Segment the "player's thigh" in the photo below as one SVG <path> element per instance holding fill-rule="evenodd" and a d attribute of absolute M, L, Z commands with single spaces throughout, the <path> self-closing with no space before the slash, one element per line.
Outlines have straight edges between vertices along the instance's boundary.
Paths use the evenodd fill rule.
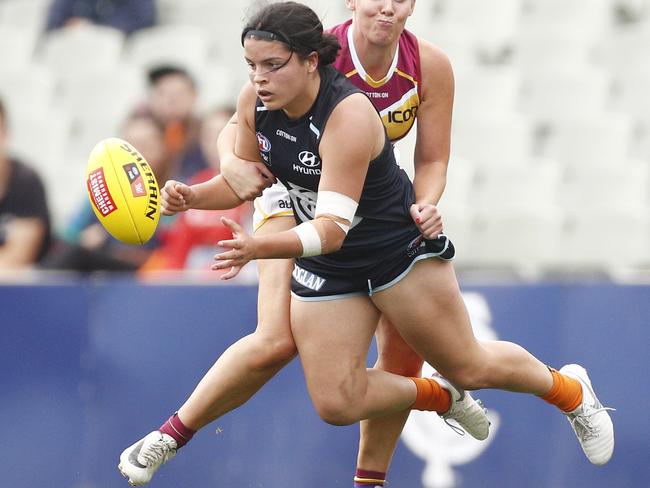
<path fill-rule="evenodd" d="M 294 264 L 294 259 L 268 259 L 257 261 L 259 277 L 258 294 L 258 332 L 273 334 L 291 335 L 290 324 L 290 293 L 291 275 Z M 276 217 L 266 221 L 255 233 L 255 235 L 267 235 L 288 230 L 295 226 L 295 220 L 291 217 Z"/>
<path fill-rule="evenodd" d="M 484 351 L 474 337 L 468 314 L 463 301 L 452 264 L 448 262 L 435 259 L 425 259 L 416 263 L 411 270 L 401 281 L 387 289 L 373 295 L 373 301 L 386 317 L 394 323 L 405 340 L 423 358 L 443 374 L 451 369 L 456 370 L 471 366 L 480 358 Z"/>
<path fill-rule="evenodd" d="M 354 390 L 356 381 L 365 374 L 367 353 L 379 318 L 379 312 L 367 297 L 360 296 L 343 299 L 327 301 L 301 301 L 294 298 L 291 305 L 292 328 L 294 338 L 301 360 L 308 388 L 314 400 L 327 392 L 344 392 Z"/>
<path fill-rule="evenodd" d="M 408 376 L 419 376 L 423 363 L 422 359 L 403 338 L 395 326 L 386 316 L 382 316 L 379 321 L 375 335 L 377 340 L 378 360 L 374 367 L 393 373 Z"/>

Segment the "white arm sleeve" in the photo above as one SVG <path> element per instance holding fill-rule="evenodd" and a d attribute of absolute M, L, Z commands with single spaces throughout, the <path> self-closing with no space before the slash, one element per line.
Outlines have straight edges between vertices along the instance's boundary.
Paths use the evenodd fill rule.
<path fill-rule="evenodd" d="M 337 192 L 329 191 L 319 191 L 318 193 L 315 216 L 326 214 L 332 215 L 348 221 L 352 223 L 354 217 L 359 203 L 347 196 Z M 349 226 L 338 222 L 334 222 L 347 234 Z"/>

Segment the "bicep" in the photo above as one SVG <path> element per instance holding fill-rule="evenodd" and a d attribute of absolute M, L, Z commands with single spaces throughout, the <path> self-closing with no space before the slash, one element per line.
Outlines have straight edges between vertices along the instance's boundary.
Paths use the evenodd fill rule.
<path fill-rule="evenodd" d="M 356 201 L 360 200 L 361 194 L 370 162 L 377 153 L 378 147 L 383 147 L 384 133 L 382 123 L 375 110 L 367 99 L 359 99 L 354 94 L 339 104 L 330 117 L 324 130 L 320 150 L 322 160 L 322 172 L 318 191 L 332 191 L 344 194 Z"/>
<path fill-rule="evenodd" d="M 417 118 L 417 140 L 414 158 L 416 166 L 420 162 L 429 162 L 434 161 L 446 163 L 449 159 L 454 91 L 454 82 L 452 69 L 448 59 L 440 50 L 430 45 L 422 45 L 421 53 L 422 69 L 422 85 L 423 100 L 418 109 Z"/>

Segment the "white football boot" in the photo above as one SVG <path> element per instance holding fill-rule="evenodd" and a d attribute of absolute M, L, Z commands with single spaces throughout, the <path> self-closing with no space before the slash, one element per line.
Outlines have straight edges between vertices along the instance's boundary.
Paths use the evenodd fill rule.
<path fill-rule="evenodd" d="M 570 364 L 562 367 L 559 372 L 580 382 L 583 396 L 582 404 L 574 410 L 565 414 L 577 436 L 583 450 L 590 462 L 596 465 L 604 465 L 611 459 L 614 448 L 614 433 L 613 424 L 608 411 L 614 409 L 603 406 L 596 396 L 586 371 L 582 366 L 575 364 Z"/>
<path fill-rule="evenodd" d="M 147 484 L 152 478 L 154 474 L 163 464 L 176 455 L 177 445 L 176 441 L 170 436 L 155 430 L 123 451 L 120 457 L 120 461 L 118 468 L 124 477 L 128 478 L 129 482 L 132 486 L 139 486 Z"/>
<path fill-rule="evenodd" d="M 451 397 L 451 405 L 449 410 L 438 415 L 454 430 L 462 434 L 461 430 L 449 423 L 449 420 L 455 420 L 462 429 L 473 437 L 478 440 L 485 440 L 488 436 L 489 432 L 490 422 L 486 414 L 486 410 L 483 406 L 480 400 L 474 400 L 470 394 L 464 390 L 457 388 L 444 378 L 438 374 L 434 374 L 431 378 L 436 381 L 439 385 L 450 393 Z"/>

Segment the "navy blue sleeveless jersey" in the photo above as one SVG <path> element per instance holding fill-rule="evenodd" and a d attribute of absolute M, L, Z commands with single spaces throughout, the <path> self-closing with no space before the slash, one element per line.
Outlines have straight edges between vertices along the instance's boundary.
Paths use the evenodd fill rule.
<path fill-rule="evenodd" d="M 340 250 L 332 254 L 296 259 L 297 266 L 321 279 L 335 278 L 348 279 L 355 276 L 364 283 L 376 276 L 377 268 L 402 255 L 411 258 L 415 254 L 414 249 L 424 245 L 419 238 L 420 234 L 409 213 L 409 208 L 416 201 L 412 184 L 407 175 L 396 163 L 391 142 L 386 135 L 384 148 L 379 156 L 370 162 L 358 207 L 352 226 Z M 326 67 L 321 70 L 321 79 L 319 93 L 311 109 L 298 120 L 290 120 L 282 110 L 268 111 L 258 98 L 255 121 L 260 153 L 263 162 L 288 189 L 297 224 L 314 219 L 318 189 L 322 167 L 319 145 L 329 117 L 334 108 L 344 99 L 354 93 L 363 93 L 332 67 Z M 354 143 L 355 133 L 350 133 L 350 143 Z"/>

